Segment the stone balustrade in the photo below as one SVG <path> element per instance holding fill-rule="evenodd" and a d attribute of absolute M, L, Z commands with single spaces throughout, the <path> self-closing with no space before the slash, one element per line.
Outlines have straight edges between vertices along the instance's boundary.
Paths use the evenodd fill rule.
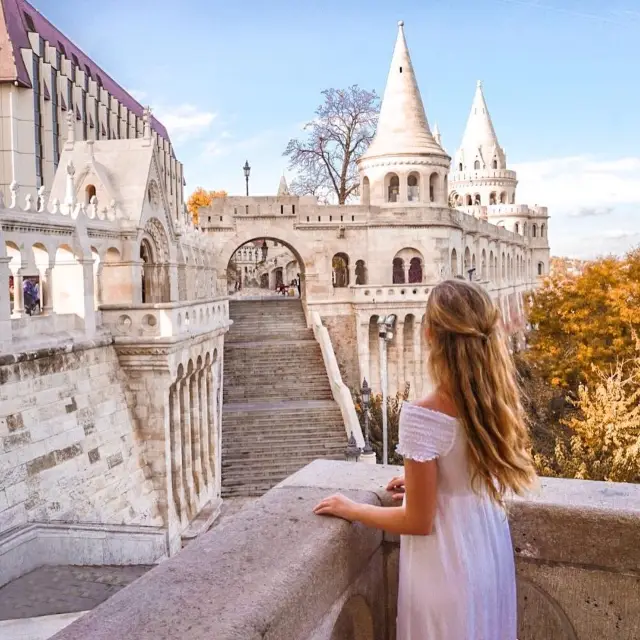
<path fill-rule="evenodd" d="M 410 284 L 388 285 L 381 286 L 355 285 L 350 287 L 354 302 L 359 303 L 403 302 L 413 302 L 426 303 L 431 290 L 435 285 L 435 283 L 427 285 L 426 284 Z"/>
<path fill-rule="evenodd" d="M 130 306 L 124 305 L 101 305 L 103 324 L 112 332 L 115 337 L 136 339 L 143 338 L 156 339 L 178 337 L 190 334 L 199 334 L 211 332 L 229 325 L 229 309 L 227 296 L 201 301 L 146 304 Z"/>
<path fill-rule="evenodd" d="M 326 494 L 339 490 L 354 499 L 371 504 L 391 504 L 384 487 L 391 476 L 398 474 L 398 468 L 318 460 L 295 474 L 221 526 L 201 536 L 178 555 L 166 561 L 53 638 L 57 640 L 109 640 L 113 638 L 205 640 L 254 640 L 392 640 L 395 636 L 399 538 L 336 519 L 314 517 L 312 507 Z M 519 583 L 519 640 L 588 640 L 592 638 L 636 639 L 640 622 L 640 548 L 637 543 L 640 529 L 640 486 L 551 479 L 543 479 L 540 493 L 526 500 L 514 500 L 509 507 Z"/>

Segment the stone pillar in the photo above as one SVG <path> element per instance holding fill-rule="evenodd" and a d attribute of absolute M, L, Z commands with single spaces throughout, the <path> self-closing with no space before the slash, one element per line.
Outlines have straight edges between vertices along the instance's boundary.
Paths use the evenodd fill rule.
<path fill-rule="evenodd" d="M 21 273 L 21 268 L 13 272 L 14 286 L 14 302 L 12 315 L 15 317 L 22 317 L 24 313 L 24 300 L 23 277 Z"/>
<path fill-rule="evenodd" d="M 202 507 L 202 497 L 204 493 L 201 458 L 200 418 L 199 405 L 199 399 L 197 379 L 200 370 L 196 369 L 189 378 L 189 390 L 191 421 L 191 451 L 193 480 L 198 508 Z"/>
<path fill-rule="evenodd" d="M 403 262 L 404 274 L 404 283 L 407 284 L 409 283 L 410 261 L 411 260 L 408 260 Z"/>
<path fill-rule="evenodd" d="M 190 376 L 188 375 L 180 381 L 180 407 L 181 423 L 182 445 L 182 482 L 186 496 L 187 516 L 189 521 L 197 514 L 192 466 L 191 424 L 190 401 L 190 386 L 189 382 Z"/>
<path fill-rule="evenodd" d="M 426 369 L 426 355 L 423 348 L 423 331 L 422 318 L 416 317 L 414 324 L 414 339 L 413 341 L 414 349 L 415 371 L 416 397 L 421 397 L 425 385 Z"/>
<path fill-rule="evenodd" d="M 180 392 L 181 382 L 179 379 L 170 389 L 170 454 L 173 501 L 174 508 L 177 521 L 181 524 L 182 529 L 188 525 L 185 489 L 183 481 L 182 459 L 183 461 L 182 442 L 181 413 L 180 406 Z"/>
<path fill-rule="evenodd" d="M 94 260 L 91 258 L 85 258 L 78 261 L 82 265 L 83 275 L 83 302 L 82 315 L 84 319 L 85 330 L 86 336 L 91 336 L 95 334 L 96 328 L 96 318 L 94 292 Z"/>
<path fill-rule="evenodd" d="M 398 174 L 399 178 L 399 202 L 404 203 L 408 203 L 408 190 L 407 179 L 408 177 L 406 173 L 401 173 L 403 174 Z"/>
<path fill-rule="evenodd" d="M 9 345 L 12 341 L 11 308 L 9 289 L 9 278 L 10 274 L 9 265 L 11 258 L 4 256 L 4 242 L 0 247 L 0 350 L 3 350 L 5 346 Z"/>
<path fill-rule="evenodd" d="M 50 266 L 41 272 L 41 285 L 40 290 L 42 309 L 42 313 L 45 315 L 51 315 L 53 312 L 53 299 L 52 276 L 53 269 Z"/>
<path fill-rule="evenodd" d="M 404 322 L 398 322 L 396 326 L 397 359 L 397 372 L 398 370 L 397 390 L 403 390 L 407 379 L 405 370 L 404 353 Z"/>
<path fill-rule="evenodd" d="M 199 373 L 198 378 L 199 405 L 200 419 L 201 449 L 201 463 L 204 483 L 207 490 L 206 494 L 210 494 L 212 485 L 212 477 L 210 461 L 210 450 L 211 446 L 210 439 L 210 435 L 211 431 L 209 421 L 209 412 L 208 408 L 206 376 L 210 366 L 206 365 Z"/>
<path fill-rule="evenodd" d="M 214 363 L 207 367 L 204 381 L 207 417 L 208 439 L 209 446 L 208 451 L 207 470 L 210 480 L 210 487 L 212 494 L 216 494 L 217 475 L 219 472 L 216 462 L 217 446 L 217 424 L 215 410 L 215 385 L 212 370 Z"/>
<path fill-rule="evenodd" d="M 365 378 L 371 386 L 374 382 L 371 376 L 369 345 L 369 322 L 367 318 L 366 324 L 363 320 L 357 323 L 357 348 L 359 357 L 360 373 L 360 379 L 358 383 L 360 386 Z"/>

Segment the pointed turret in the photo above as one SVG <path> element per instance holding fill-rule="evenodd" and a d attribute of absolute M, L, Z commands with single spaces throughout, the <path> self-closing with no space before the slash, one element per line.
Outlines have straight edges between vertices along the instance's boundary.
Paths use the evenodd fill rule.
<path fill-rule="evenodd" d="M 506 169 L 506 163 L 505 153 L 500 146 L 493 125 L 485 99 L 482 87 L 482 82 L 478 81 L 470 113 L 461 145 L 456 158 L 458 165 L 462 162 L 463 170 L 494 169 Z"/>
<path fill-rule="evenodd" d="M 277 196 L 287 196 L 291 195 L 289 190 L 285 176 L 283 174 L 280 179 L 279 185 L 277 193 Z"/>
<path fill-rule="evenodd" d="M 434 139 L 438 145 L 442 148 L 442 144 L 440 131 L 437 123 L 436 122 L 434 126 L 433 137 Z"/>
<path fill-rule="evenodd" d="M 442 155 L 442 150 L 435 141 L 430 131 L 419 89 L 417 84 L 403 29 L 404 22 L 400 20 L 398 33 L 381 107 L 376 133 L 373 141 L 363 157 L 369 158 L 392 154 L 435 154 Z"/>

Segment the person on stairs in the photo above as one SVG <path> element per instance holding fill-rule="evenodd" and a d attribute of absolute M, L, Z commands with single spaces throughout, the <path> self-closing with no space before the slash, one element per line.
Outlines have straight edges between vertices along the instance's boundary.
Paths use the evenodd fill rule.
<path fill-rule="evenodd" d="M 426 338 L 428 350 L 428 367 L 434 392 L 415 403 L 403 403 L 400 416 L 398 452 L 404 457 L 404 476 L 392 479 L 387 488 L 402 499 L 402 507 L 380 507 L 356 503 L 339 494 L 326 498 L 315 507 L 315 514 L 335 516 L 401 535 L 397 631 L 397 640 L 516 640 L 517 612 L 514 556 L 504 499 L 511 494 L 523 494 L 537 482 L 515 373 L 499 311 L 483 288 L 463 280 L 446 280 L 433 288 L 426 307 Z"/>

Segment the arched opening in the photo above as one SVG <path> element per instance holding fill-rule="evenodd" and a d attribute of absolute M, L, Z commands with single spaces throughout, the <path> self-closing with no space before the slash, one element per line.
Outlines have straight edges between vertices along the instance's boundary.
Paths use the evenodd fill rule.
<path fill-rule="evenodd" d="M 501 279 L 504 281 L 506 278 L 506 257 L 503 251 L 502 255 L 501 264 Z"/>
<path fill-rule="evenodd" d="M 454 277 L 458 275 L 458 265 L 457 252 L 455 248 L 453 248 L 451 254 L 451 275 Z"/>
<path fill-rule="evenodd" d="M 367 272 L 366 265 L 364 260 L 357 260 L 355 268 L 356 285 L 367 285 Z"/>
<path fill-rule="evenodd" d="M 388 174 L 386 179 L 387 185 L 387 201 L 392 203 L 398 202 L 399 198 L 399 184 L 400 184 L 398 175 L 394 173 Z"/>
<path fill-rule="evenodd" d="M 338 253 L 333 256 L 332 261 L 332 272 L 333 288 L 343 288 L 349 286 L 349 258 L 347 254 L 343 253 Z"/>
<path fill-rule="evenodd" d="M 466 198 L 466 205 L 468 206 L 472 206 L 473 204 L 472 196 L 469 194 L 467 194 L 465 200 Z"/>
<path fill-rule="evenodd" d="M 474 163 L 474 170 L 480 170 L 480 164 L 479 160 L 476 160 Z"/>
<path fill-rule="evenodd" d="M 422 262 L 420 258 L 415 257 L 410 260 L 409 275 L 409 283 L 422 283 L 423 279 L 423 275 Z"/>
<path fill-rule="evenodd" d="M 439 175 L 437 172 L 433 172 L 430 176 L 429 180 L 429 184 L 430 202 L 435 202 L 438 195 L 438 189 Z"/>
<path fill-rule="evenodd" d="M 489 203 L 490 205 L 494 205 L 497 204 L 497 196 L 496 192 L 491 192 L 490 195 L 489 199 Z"/>
<path fill-rule="evenodd" d="M 365 176 L 362 183 L 362 203 L 365 207 L 370 205 L 370 184 L 369 177 Z"/>
<path fill-rule="evenodd" d="M 515 204 L 515 193 L 512 193 L 511 198 L 510 200 L 511 204 Z"/>
<path fill-rule="evenodd" d="M 486 253 L 485 249 L 483 249 L 481 255 L 481 277 L 483 281 L 487 281 L 487 270 L 486 257 Z"/>
<path fill-rule="evenodd" d="M 479 206 L 481 205 L 481 198 L 480 194 L 475 194 L 474 199 L 474 205 Z"/>
<path fill-rule="evenodd" d="M 500 204 L 506 204 L 507 202 L 507 196 L 506 192 L 502 191 L 500 195 Z"/>
<path fill-rule="evenodd" d="M 461 161 L 459 164 L 459 171 L 463 171 L 463 164 Z"/>
<path fill-rule="evenodd" d="M 62 245 L 57 249 L 55 257 L 55 265 L 52 272 L 53 306 L 54 313 L 62 315 L 66 314 L 84 317 L 84 287 L 83 268 L 72 248 L 67 245 Z"/>
<path fill-rule="evenodd" d="M 517 234 L 519 234 L 520 230 L 520 226 L 518 222 L 517 221 L 514 225 L 514 232 Z"/>
<path fill-rule="evenodd" d="M 523 225 L 523 235 L 526 236 L 527 236 L 527 230 L 528 232 L 527 226 L 527 222 L 524 222 Z"/>
<path fill-rule="evenodd" d="M 545 237 L 545 235 L 546 229 L 545 224 L 542 224 L 540 228 L 540 236 L 541 238 Z"/>
<path fill-rule="evenodd" d="M 392 284 L 405 284 L 405 278 L 404 261 L 400 258 L 397 257 L 393 259 L 392 270 Z"/>
<path fill-rule="evenodd" d="M 495 272 L 494 255 L 492 250 L 491 249 L 489 256 L 489 274 L 490 280 L 495 282 Z"/>
<path fill-rule="evenodd" d="M 144 238 L 141 243 L 140 248 L 140 258 L 142 262 L 141 298 L 143 304 L 152 302 L 152 287 L 153 269 L 154 261 L 153 252 L 150 241 L 148 239 Z"/>
<path fill-rule="evenodd" d="M 537 237 L 537 230 L 538 232 L 537 226 L 538 225 L 534 224 L 532 226 L 532 237 Z"/>
<path fill-rule="evenodd" d="M 85 204 L 87 205 L 91 203 L 91 198 L 96 196 L 96 188 L 93 184 L 89 184 L 85 189 Z"/>
<path fill-rule="evenodd" d="M 284 281 L 284 277 L 283 268 L 279 267 L 274 270 L 274 274 L 275 284 L 277 289 L 281 287 L 285 284 Z"/>
<path fill-rule="evenodd" d="M 418 202 L 420 199 L 419 174 L 415 173 L 410 173 L 407 179 L 407 186 L 408 200 L 411 202 Z"/>
<path fill-rule="evenodd" d="M 494 159 L 493 162 L 493 169 L 497 169 L 498 167 L 498 163 L 497 159 Z"/>
<path fill-rule="evenodd" d="M 545 271 L 544 270 L 544 263 L 542 262 L 538 262 L 538 266 L 537 270 L 538 276 L 540 276 L 544 275 Z"/>
<path fill-rule="evenodd" d="M 472 266 L 471 261 L 471 253 L 469 247 L 465 247 L 464 258 L 464 271 L 465 271 L 464 275 L 467 276 L 468 271 L 470 270 Z"/>

